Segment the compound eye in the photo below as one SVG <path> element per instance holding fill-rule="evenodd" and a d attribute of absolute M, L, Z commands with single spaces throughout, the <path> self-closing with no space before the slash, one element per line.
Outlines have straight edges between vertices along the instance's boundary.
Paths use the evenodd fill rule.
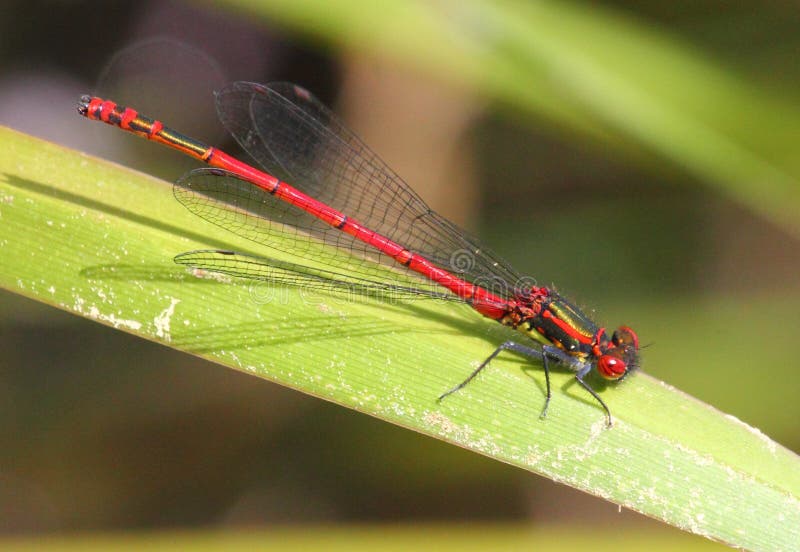
<path fill-rule="evenodd" d="M 611 355 L 603 355 L 598 359 L 597 366 L 597 370 L 603 378 L 610 380 L 617 380 L 624 376 L 627 372 L 627 366 L 624 361 Z"/>
<path fill-rule="evenodd" d="M 624 326 L 617 329 L 612 336 L 612 342 L 617 346 L 623 345 L 624 346 L 632 346 L 636 351 L 639 348 L 638 337 L 634 331 L 630 328 Z"/>

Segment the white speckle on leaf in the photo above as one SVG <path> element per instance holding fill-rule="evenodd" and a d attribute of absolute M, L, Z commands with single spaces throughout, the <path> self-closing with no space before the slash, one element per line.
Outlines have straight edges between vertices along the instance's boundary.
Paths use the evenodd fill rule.
<path fill-rule="evenodd" d="M 195 267 L 187 269 L 190 274 L 195 277 L 201 279 L 212 280 L 227 284 L 231 284 L 233 281 L 231 277 L 222 273 L 199 268 L 193 268 Z"/>
<path fill-rule="evenodd" d="M 163 339 L 168 342 L 171 340 L 170 327 L 171 319 L 174 313 L 176 305 L 181 301 L 176 298 L 171 298 L 170 305 L 152 320 L 156 329 L 156 336 Z"/>
<path fill-rule="evenodd" d="M 740 420 L 736 417 L 726 413 L 725 418 L 744 427 L 748 431 L 761 440 L 765 445 L 771 454 L 775 454 L 777 450 L 777 446 L 775 442 L 766 435 L 760 430 Z"/>
<path fill-rule="evenodd" d="M 424 413 L 423 420 L 428 425 L 437 427 L 445 434 L 451 434 L 455 430 L 455 426 L 449 418 L 440 412 L 429 412 Z"/>
<path fill-rule="evenodd" d="M 134 320 L 130 320 L 117 318 L 115 314 L 103 314 L 95 305 L 89 308 L 88 312 L 84 312 L 79 309 L 75 309 L 83 314 L 91 318 L 111 324 L 114 328 L 125 328 L 133 330 L 139 330 L 142 326 L 140 322 Z M 81 301 L 76 301 L 76 305 L 82 306 L 83 302 Z"/>
<path fill-rule="evenodd" d="M 229 352 L 227 355 L 237 366 L 241 368 L 243 365 L 240 358 L 239 358 L 237 354 L 233 352 Z"/>

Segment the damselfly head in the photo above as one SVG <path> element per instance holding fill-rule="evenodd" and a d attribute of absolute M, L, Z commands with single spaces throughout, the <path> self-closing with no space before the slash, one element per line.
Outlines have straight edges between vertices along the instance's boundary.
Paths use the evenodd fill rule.
<path fill-rule="evenodd" d="M 620 380 L 632 370 L 636 368 L 638 363 L 638 338 L 635 332 L 631 328 L 623 326 L 617 329 L 612 336 L 611 341 L 597 360 L 597 370 L 603 378 L 610 380 Z"/>

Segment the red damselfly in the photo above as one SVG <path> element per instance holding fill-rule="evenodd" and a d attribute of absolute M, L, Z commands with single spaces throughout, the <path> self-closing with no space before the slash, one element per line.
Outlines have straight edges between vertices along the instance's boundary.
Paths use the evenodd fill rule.
<path fill-rule="evenodd" d="M 263 172 L 209 145 L 183 135 L 131 109 L 96 97 L 82 96 L 78 108 L 79 113 L 173 148 L 211 165 L 191 171 L 174 185 L 175 197 L 194 214 L 260 244 L 285 251 L 312 264 L 304 265 L 222 250 L 193 251 L 174 257 L 179 264 L 250 279 L 411 296 L 438 297 L 466 302 L 479 313 L 534 338 L 537 348 L 506 340 L 461 383 L 440 396 L 440 400 L 466 386 L 503 350 L 542 360 L 546 381 L 546 397 L 541 416 L 546 416 L 551 396 L 549 365 L 552 360 L 574 370 L 577 381 L 600 403 L 611 426 L 610 409 L 584 378 L 594 369 L 605 380 L 620 380 L 638 365 L 638 340 L 634 331 L 623 325 L 610 336 L 577 307 L 552 289 L 536 286 L 462 230 L 430 209 L 419 196 L 304 88 L 286 83 L 263 85 L 239 81 L 216 93 L 216 107 L 221 121 L 234 138 L 267 172 Z"/>

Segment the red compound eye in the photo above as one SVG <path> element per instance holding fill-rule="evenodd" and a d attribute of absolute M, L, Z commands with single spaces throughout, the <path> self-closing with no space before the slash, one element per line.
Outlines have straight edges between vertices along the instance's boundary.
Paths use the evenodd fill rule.
<path fill-rule="evenodd" d="M 601 376 L 609 380 L 616 380 L 624 376 L 627 371 L 627 366 L 624 361 L 611 355 L 603 355 L 598 360 L 597 365 L 597 369 Z"/>
<path fill-rule="evenodd" d="M 628 346 L 632 346 L 637 351 L 639 347 L 638 337 L 636 334 L 631 328 L 623 326 L 617 329 L 613 334 L 612 341 L 617 346 L 623 345 Z"/>

